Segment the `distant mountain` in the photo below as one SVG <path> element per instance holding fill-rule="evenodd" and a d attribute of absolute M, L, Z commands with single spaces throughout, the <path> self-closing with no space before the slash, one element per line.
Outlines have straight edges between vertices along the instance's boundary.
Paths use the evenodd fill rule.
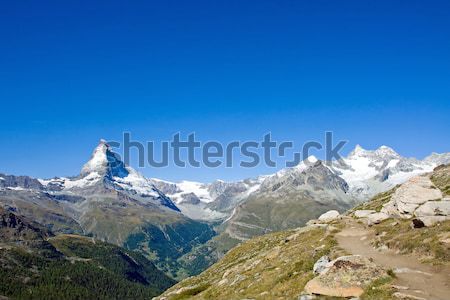
<path fill-rule="evenodd" d="M 331 209 L 344 210 L 352 206 L 356 202 L 347 195 L 348 189 L 348 184 L 321 161 L 311 158 L 296 167 L 283 170 L 266 179 L 257 191 L 251 194 L 248 199 L 238 206 L 227 221 L 225 232 L 235 239 L 243 240 L 269 232 L 298 227 L 303 225 L 309 220 Z"/>
<path fill-rule="evenodd" d="M 235 182 L 226 182 L 221 180 L 217 180 L 211 183 L 203 183 L 188 181 L 183 181 L 179 183 L 169 182 L 153 178 L 151 180 L 156 187 L 162 191 L 169 197 L 174 200 L 176 204 L 184 214 L 194 219 L 206 220 L 213 221 L 226 219 L 230 214 L 236 205 L 245 200 L 250 194 L 259 189 L 265 177 L 264 175 L 254 179 L 247 179 Z"/>
<path fill-rule="evenodd" d="M 372 151 L 363 149 L 361 146 L 357 145 L 353 151 L 345 158 L 339 161 L 335 161 L 332 166 L 336 174 L 343 178 L 348 184 L 350 188 L 349 193 L 354 197 L 362 201 L 367 200 L 376 194 L 387 190 L 396 185 L 404 182 L 410 178 L 416 175 L 432 171 L 436 166 L 450 162 L 450 153 L 438 154 L 435 153 L 421 161 L 414 158 L 405 158 L 401 156 L 392 149 L 386 146 L 382 146 L 377 149 Z"/>

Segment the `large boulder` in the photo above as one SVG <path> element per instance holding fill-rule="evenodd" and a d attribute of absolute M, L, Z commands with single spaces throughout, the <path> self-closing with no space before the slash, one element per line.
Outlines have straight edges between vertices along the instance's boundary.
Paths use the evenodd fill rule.
<path fill-rule="evenodd" d="M 374 281 L 386 275 L 386 271 L 376 265 L 367 258 L 357 255 L 340 257 L 328 263 L 327 268 L 318 276 L 309 281 L 305 287 L 305 293 L 312 295 L 321 295 L 333 297 L 360 297 L 363 293 L 365 288 L 369 286 Z"/>
<path fill-rule="evenodd" d="M 430 179 L 426 176 L 417 176 L 412 178 L 397 188 L 389 202 L 384 205 L 381 211 L 382 212 L 389 215 L 398 216 L 407 219 L 411 218 L 415 215 L 415 211 L 421 206 L 431 201 L 434 202 L 442 198 L 442 192 L 434 186 Z"/>
<path fill-rule="evenodd" d="M 450 216 L 450 201 L 446 200 L 441 200 L 443 201 L 429 201 L 425 203 L 420 206 L 415 210 L 414 215 L 418 217 L 429 216 Z"/>
<path fill-rule="evenodd" d="M 324 222 L 325 223 L 333 221 L 339 218 L 340 217 L 340 213 L 338 211 L 334 210 L 330 210 L 320 216 L 318 219 L 320 222 Z"/>
<path fill-rule="evenodd" d="M 389 218 L 389 215 L 385 214 L 387 213 L 380 212 L 378 213 L 373 213 L 367 216 L 367 224 L 371 226 L 371 225 L 378 224 L 383 221 Z"/>

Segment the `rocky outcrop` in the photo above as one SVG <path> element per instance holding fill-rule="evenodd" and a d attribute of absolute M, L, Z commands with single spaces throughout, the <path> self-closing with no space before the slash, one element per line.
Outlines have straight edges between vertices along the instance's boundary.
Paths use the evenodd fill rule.
<path fill-rule="evenodd" d="M 370 225 L 377 224 L 391 217 L 395 217 L 405 219 L 412 219 L 412 228 L 420 228 L 424 226 L 428 227 L 450 219 L 450 198 L 444 198 L 441 190 L 435 186 L 428 175 L 413 177 L 408 181 L 397 188 L 388 202 L 383 205 L 380 212 L 376 212 L 373 210 L 357 210 L 352 214 L 357 218 L 362 218 Z"/>
<path fill-rule="evenodd" d="M 320 295 L 334 297 L 358 297 L 362 295 L 366 287 L 372 282 L 382 277 L 386 276 L 386 272 L 381 268 L 366 258 L 358 255 L 340 257 L 328 263 L 322 270 L 319 275 L 308 282 L 305 287 L 305 293 L 312 295 Z"/>
<path fill-rule="evenodd" d="M 443 198 L 442 192 L 434 186 L 430 179 L 426 176 L 416 176 L 400 186 L 393 194 L 391 201 L 384 205 L 381 211 L 389 215 L 397 216 L 408 219 L 414 216 L 414 212 L 422 205 L 429 201 L 439 200 Z"/>

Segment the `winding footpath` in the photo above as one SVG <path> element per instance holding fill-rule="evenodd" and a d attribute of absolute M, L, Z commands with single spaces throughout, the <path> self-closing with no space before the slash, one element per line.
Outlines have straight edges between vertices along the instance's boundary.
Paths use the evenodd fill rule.
<path fill-rule="evenodd" d="M 392 269 L 397 277 L 393 283 L 397 288 L 401 294 L 410 296 L 413 299 L 442 300 L 450 300 L 450 268 L 448 267 L 427 265 L 419 262 L 418 258 L 413 255 L 404 255 L 398 254 L 391 250 L 386 250 L 380 251 L 374 248 L 371 244 L 375 236 L 374 232 L 363 225 L 352 220 L 348 220 L 344 229 L 336 235 L 339 246 L 347 252 L 356 255 L 361 255 L 372 259 L 377 264 L 387 269 Z"/>

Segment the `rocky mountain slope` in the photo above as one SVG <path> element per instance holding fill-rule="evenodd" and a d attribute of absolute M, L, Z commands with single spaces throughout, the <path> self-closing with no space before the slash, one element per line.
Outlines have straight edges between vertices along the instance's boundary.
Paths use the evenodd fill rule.
<path fill-rule="evenodd" d="M 312 220 L 304 227 L 262 235 L 242 243 L 228 252 L 221 260 L 199 275 L 184 280 L 163 293 L 158 299 L 243 299 L 315 299 L 320 296 L 326 299 L 334 297 L 358 297 L 362 299 L 448 299 L 450 295 L 450 211 L 441 208 L 447 208 L 447 195 L 450 184 L 450 165 L 437 167 L 433 172 L 411 178 L 408 182 L 376 196 L 366 203 L 359 205 L 342 216 L 336 211 L 327 212 L 316 220 Z M 421 202 L 415 211 L 425 206 L 439 202 L 440 208 L 428 212 L 441 218 L 433 223 L 422 222 L 421 215 L 404 215 L 401 207 L 396 206 L 397 211 L 391 210 L 385 217 L 382 211 L 385 207 L 391 207 L 392 202 L 402 201 L 407 193 L 410 197 L 408 203 Z M 423 185 L 425 179 L 431 180 L 431 188 L 424 191 L 416 195 L 410 193 L 411 184 Z"/>
<path fill-rule="evenodd" d="M 309 220 L 331 209 L 346 210 L 352 206 L 353 200 L 347 196 L 348 186 L 346 182 L 336 174 L 321 161 L 305 162 L 294 168 L 283 170 L 265 180 L 257 191 L 251 194 L 245 202 L 237 206 L 232 216 L 227 220 L 226 233 L 235 239 L 243 240 L 269 232 L 298 227 L 305 224 Z"/>
<path fill-rule="evenodd" d="M 100 299 L 123 298 L 143 299 L 157 295 L 175 282 L 156 268 L 153 264 L 140 254 L 106 243 L 90 238 L 74 235 L 61 235 L 55 236 L 43 226 L 24 217 L 0 208 L 0 259 L 2 267 L 0 271 L 0 295 L 2 299 L 6 297 L 24 299 Z"/>

